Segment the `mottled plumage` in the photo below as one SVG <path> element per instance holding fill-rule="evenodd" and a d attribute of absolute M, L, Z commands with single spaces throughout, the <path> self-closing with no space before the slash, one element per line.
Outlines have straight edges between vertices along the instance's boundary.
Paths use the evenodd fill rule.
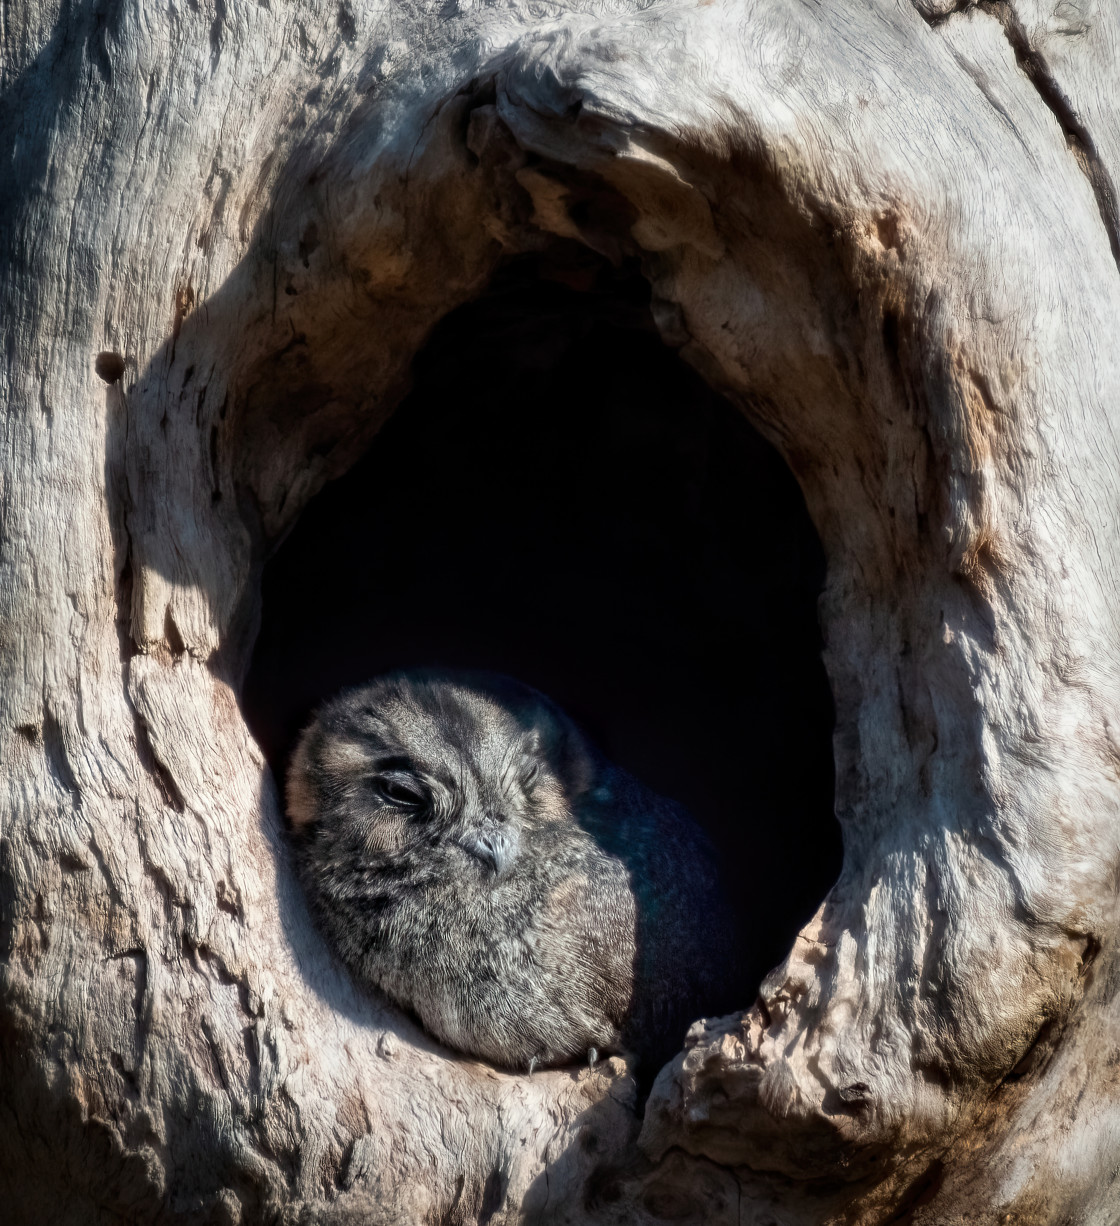
<path fill-rule="evenodd" d="M 321 708 L 299 742 L 288 775 L 288 808 L 296 836 L 302 879 L 320 926 L 357 979 L 411 1010 L 446 1045 L 505 1067 L 527 1069 L 629 1048 L 653 1066 L 678 1049 L 689 1021 L 733 1006 L 731 922 L 718 888 L 711 847 L 686 813 L 601 758 L 569 719 L 542 695 L 510 679 L 491 674 L 397 673 L 344 693 Z"/>

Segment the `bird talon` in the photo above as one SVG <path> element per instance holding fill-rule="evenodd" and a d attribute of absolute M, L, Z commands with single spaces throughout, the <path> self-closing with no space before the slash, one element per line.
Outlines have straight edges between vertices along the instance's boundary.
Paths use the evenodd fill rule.
<path fill-rule="evenodd" d="M 528 1066 L 528 1074 L 531 1078 L 538 1062 L 538 1057 L 534 1055 L 530 1060 Z"/>
<path fill-rule="evenodd" d="M 598 1060 L 598 1051 L 596 1047 L 592 1046 L 588 1050 L 588 1064 L 590 1069 L 594 1069 Z"/>

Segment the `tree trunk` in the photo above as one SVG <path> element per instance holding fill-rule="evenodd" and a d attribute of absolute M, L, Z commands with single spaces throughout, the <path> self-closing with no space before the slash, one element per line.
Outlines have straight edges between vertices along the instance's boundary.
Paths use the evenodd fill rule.
<path fill-rule="evenodd" d="M 2 728 L 0 1186 L 15 1221 L 798 1223 L 1112 1222 L 1120 1202 L 1120 967 L 1116 934 L 1120 736 L 1118 361 L 1120 12 L 1106 0 L 840 3 L 588 4 L 202 0 L 187 5 L 31 0 L 2 13 L 3 383 Z M 317 489 L 355 460 L 403 394 L 412 357 L 441 316 L 482 290 L 501 258 L 562 240 L 641 259 L 663 337 L 774 440 L 799 480 L 829 560 L 821 614 L 836 711 L 837 811 L 846 840 L 843 876 L 745 1013 L 696 1025 L 639 1119 L 625 1065 L 517 1077 L 444 1052 L 400 1016 L 357 992 L 312 929 L 286 853 L 278 789 L 237 707 L 255 631 L 262 562 Z"/>

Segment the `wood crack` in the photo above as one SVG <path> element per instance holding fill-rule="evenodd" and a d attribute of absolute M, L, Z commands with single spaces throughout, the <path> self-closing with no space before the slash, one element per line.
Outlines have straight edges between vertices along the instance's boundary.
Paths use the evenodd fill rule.
<path fill-rule="evenodd" d="M 1120 272 L 1120 215 L 1116 187 L 1090 133 L 1058 82 L 1041 52 L 1032 46 L 1022 21 L 1009 0 L 962 0 L 949 11 L 931 16 L 919 11 L 930 28 L 937 28 L 955 15 L 974 7 L 998 21 L 1021 69 L 1029 79 L 1041 99 L 1056 119 L 1079 166 L 1090 184 L 1108 239 L 1113 259 Z"/>
<path fill-rule="evenodd" d="M 1113 259 L 1120 270 L 1120 212 L 1115 185 L 1088 130 L 1078 116 L 1074 107 L 1061 88 L 1042 54 L 1032 46 L 1020 18 L 1008 0 L 980 0 L 978 7 L 999 21 L 1021 67 L 1043 101 L 1055 116 L 1079 165 L 1089 181 L 1108 237 Z"/>

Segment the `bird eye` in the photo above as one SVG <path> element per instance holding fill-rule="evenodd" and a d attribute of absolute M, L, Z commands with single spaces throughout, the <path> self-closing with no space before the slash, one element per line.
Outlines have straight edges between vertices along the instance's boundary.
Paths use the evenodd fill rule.
<path fill-rule="evenodd" d="M 423 807 L 427 802 L 427 798 L 420 785 L 409 777 L 393 776 L 379 776 L 374 781 L 375 787 L 382 797 L 391 804 L 401 807 L 414 809 Z"/>

